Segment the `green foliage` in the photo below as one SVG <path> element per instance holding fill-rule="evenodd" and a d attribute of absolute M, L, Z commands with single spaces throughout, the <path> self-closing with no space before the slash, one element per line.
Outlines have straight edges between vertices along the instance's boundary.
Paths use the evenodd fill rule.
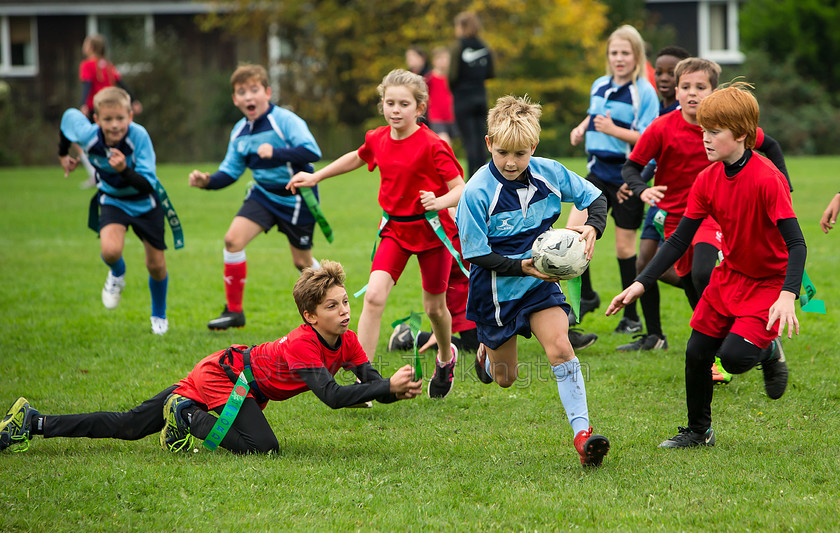
<path fill-rule="evenodd" d="M 789 56 L 783 60 L 773 60 L 768 53 L 760 51 L 748 52 L 744 64 L 737 67 L 725 67 L 720 80 L 727 81 L 740 76 L 755 86 L 755 94 L 760 106 L 761 115 L 760 124 L 767 133 L 778 141 L 786 154 L 827 154 L 836 153 L 840 142 L 840 131 L 835 126 L 840 120 L 840 108 L 833 104 L 827 91 L 815 81 L 810 81 L 797 73 L 794 56 Z"/>
<path fill-rule="evenodd" d="M 715 392 L 713 411 L 718 443 L 713 449 L 660 450 L 655 445 L 674 434 L 685 417 L 683 362 L 690 310 L 680 290 L 661 286 L 663 325 L 671 347 L 667 352 L 628 354 L 613 351 L 629 337 L 611 333 L 618 320 L 593 312 L 582 325 L 601 338 L 579 355 L 586 369 L 589 409 L 595 429 L 610 437 L 612 448 L 601 469 L 581 470 L 545 355 L 534 339 L 519 339 L 520 379 L 508 390 L 476 381 L 470 353 L 461 353 L 453 393 L 443 402 L 422 398 L 362 410 L 330 410 L 309 393 L 269 405 L 264 411 L 281 444 L 278 455 L 239 457 L 222 450 L 174 456 L 160 449 L 156 436 L 130 441 L 36 437 L 27 453 L 0 452 L 4 481 L 0 486 L 0 531 L 105 531 L 450 530 L 455 531 L 662 530 L 829 531 L 837 508 L 840 378 L 837 332 L 840 286 L 835 259 L 838 234 L 821 235 L 817 219 L 837 189 L 840 158 L 791 158 L 787 161 L 793 177 L 801 176 L 792 199 L 808 244 L 808 271 L 828 309 L 828 316 L 799 314 L 802 334 L 785 344 L 792 380 L 786 395 L 776 402 L 766 399 L 759 370 L 746 373 Z M 149 297 L 142 245 L 131 232 L 126 239 L 127 287 L 117 310 L 103 309 L 99 295 L 105 275 L 96 236 L 84 227 L 90 192 L 77 189 L 83 170 L 64 181 L 58 167 L 0 169 L 1 248 L 0 267 L 7 281 L 0 295 L 0 410 L 23 394 L 45 414 L 129 409 L 183 377 L 200 358 L 232 343 L 251 344 L 276 339 L 301 322 L 289 295 L 296 276 L 285 238 L 275 232 L 260 236 L 248 246 L 249 280 L 245 295 L 248 326 L 231 332 L 209 332 L 205 325 L 223 306 L 222 254 L 224 234 L 243 197 L 242 184 L 213 192 L 188 188 L 187 172 L 209 164 L 161 165 L 158 171 L 183 222 L 187 247 L 168 251 L 170 332 L 160 338 L 149 333 Z M 315 256 L 343 262 L 351 292 L 367 281 L 371 247 L 378 220 L 376 175 L 360 170 L 322 184 L 324 210 L 337 232 L 331 246 L 316 234 Z M 404 363 L 407 354 L 385 352 L 389 322 L 422 307 L 419 271 L 413 259 L 386 305 L 376 364 L 387 376 Z M 593 280 L 604 302 L 619 291 L 610 222 L 592 263 Z M 354 330 L 362 303 L 351 298 Z M 583 160 L 564 161 L 582 173 Z"/>
<path fill-rule="evenodd" d="M 284 76 L 281 81 L 283 100 L 313 124 L 343 124 L 357 126 L 376 115 L 376 87 L 387 72 L 404 65 L 404 51 L 410 45 L 420 45 L 428 50 L 437 45 L 449 45 L 454 41 L 453 18 L 459 11 L 471 9 L 481 14 L 483 27 L 481 35 L 495 53 L 497 78 L 488 83 L 491 101 L 505 94 L 527 94 L 544 105 L 544 149 L 549 153 L 565 153 L 568 149 L 568 132 L 584 117 L 590 84 L 603 70 L 603 35 L 607 29 L 606 10 L 603 4 L 594 0 L 540 0 L 536 1 L 480 0 L 465 3 L 453 0 L 399 0 L 347 1 L 331 0 L 313 3 L 300 0 L 256 5 L 246 0 L 227 0 L 237 9 L 205 17 L 204 28 L 223 27 L 234 33 L 263 32 L 274 24 L 290 50 L 282 62 Z"/>
<path fill-rule="evenodd" d="M 740 28 L 741 42 L 746 49 L 765 51 L 775 64 L 789 60 L 791 66 L 805 79 L 818 82 L 834 99 L 834 104 L 840 104 L 840 70 L 836 60 L 840 52 L 840 5 L 834 0 L 752 0 L 745 3 L 740 16 Z"/>

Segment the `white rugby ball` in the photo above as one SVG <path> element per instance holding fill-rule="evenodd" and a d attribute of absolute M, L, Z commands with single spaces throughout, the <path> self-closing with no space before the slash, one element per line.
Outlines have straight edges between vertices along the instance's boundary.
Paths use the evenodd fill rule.
<path fill-rule="evenodd" d="M 550 276 L 565 280 L 576 278 L 585 271 L 589 263 L 585 256 L 585 241 L 580 240 L 580 233 L 567 229 L 550 229 L 537 237 L 532 247 L 532 256 L 535 268 L 541 272 Z"/>

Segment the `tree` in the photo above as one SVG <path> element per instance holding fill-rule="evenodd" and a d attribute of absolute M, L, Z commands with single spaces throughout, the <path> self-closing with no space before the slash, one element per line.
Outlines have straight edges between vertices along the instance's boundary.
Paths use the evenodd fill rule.
<path fill-rule="evenodd" d="M 765 51 L 774 63 L 781 63 L 789 60 L 799 74 L 809 80 L 816 81 L 833 96 L 835 103 L 840 103 L 840 68 L 836 60 L 840 52 L 840 4 L 835 0 L 752 0 L 743 7 L 740 19 L 740 31 L 744 49 Z"/>
<path fill-rule="evenodd" d="M 310 121 L 333 123 L 362 124 L 376 113 L 376 86 L 390 69 L 404 66 L 404 50 L 413 43 L 428 47 L 449 44 L 454 38 L 452 20 L 461 10 L 472 10 L 480 14 L 484 28 L 481 35 L 495 52 L 497 78 L 487 86 L 492 96 L 527 93 L 544 105 L 545 142 L 561 135 L 550 127 L 552 122 L 572 123 L 581 119 L 586 109 L 589 85 L 604 69 L 604 33 L 607 29 L 606 6 L 595 0 L 475 0 L 468 2 L 453 0 L 297 0 L 256 3 L 246 0 L 223 0 L 234 9 L 205 17 L 205 27 L 222 27 L 231 32 L 265 32 L 273 24 L 292 51 L 282 62 L 286 74 L 282 83 L 283 103 L 291 105 Z"/>

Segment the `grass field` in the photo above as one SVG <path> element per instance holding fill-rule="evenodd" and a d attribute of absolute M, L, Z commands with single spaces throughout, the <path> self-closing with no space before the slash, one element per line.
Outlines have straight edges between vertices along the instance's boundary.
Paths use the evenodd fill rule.
<path fill-rule="evenodd" d="M 840 283 L 836 274 L 840 231 L 825 237 L 816 224 L 826 204 L 840 186 L 840 158 L 788 158 L 795 186 L 794 205 L 808 243 L 808 272 L 829 309 L 827 316 L 799 313 L 802 334 L 785 344 L 792 376 L 786 396 L 775 402 L 765 396 L 760 371 L 752 371 L 717 389 L 713 407 L 718 443 L 713 449 L 661 450 L 655 446 L 685 424 L 683 361 L 690 310 L 681 291 L 663 286 L 663 322 L 671 350 L 626 355 L 613 350 L 629 338 L 612 333 L 617 319 L 588 315 L 583 325 L 601 339 L 579 355 L 586 368 L 590 412 L 595 429 L 609 437 L 613 447 L 600 470 L 582 470 L 544 355 L 534 340 L 520 340 L 521 378 L 510 390 L 479 384 L 472 369 L 472 354 L 464 354 L 457 368 L 455 389 L 445 401 L 419 399 L 366 410 L 330 410 L 309 393 L 269 406 L 265 412 L 282 445 L 279 455 L 239 457 L 223 451 L 173 455 L 160 450 L 156 436 L 137 441 L 35 438 L 27 453 L 0 453 L 0 531 L 459 530 L 693 530 L 798 531 L 837 530 L 840 476 L 840 356 L 838 350 Z M 186 248 L 168 251 L 170 332 L 162 338 L 150 334 L 147 277 L 140 242 L 131 234 L 126 246 L 127 286 L 118 309 L 104 310 L 99 297 L 106 274 L 95 235 L 85 228 L 89 191 L 79 191 L 82 171 L 64 180 L 58 167 L 0 169 L 0 264 L 4 283 L 0 340 L 0 410 L 23 394 L 44 414 L 129 409 L 184 376 L 200 358 L 231 343 L 253 344 L 278 338 L 301 322 L 290 296 L 296 276 L 283 235 L 259 236 L 248 248 L 247 328 L 226 332 L 209 332 L 204 325 L 223 308 L 222 238 L 244 195 L 244 183 L 211 193 L 187 188 L 189 166 L 161 165 L 158 171 L 183 222 Z M 316 236 L 316 256 L 342 261 L 347 272 L 349 293 L 366 284 L 372 243 L 380 211 L 376 202 L 378 175 L 360 171 L 322 185 L 323 206 L 337 237 L 331 246 Z M 407 354 L 385 352 L 390 321 L 422 309 L 417 264 L 412 261 L 386 307 L 377 361 L 386 376 L 404 363 Z M 619 290 L 610 223 L 592 265 L 594 282 L 604 304 Z M 352 300 L 354 329 L 362 302 Z M 583 160 L 571 160 L 569 166 L 582 173 Z"/>

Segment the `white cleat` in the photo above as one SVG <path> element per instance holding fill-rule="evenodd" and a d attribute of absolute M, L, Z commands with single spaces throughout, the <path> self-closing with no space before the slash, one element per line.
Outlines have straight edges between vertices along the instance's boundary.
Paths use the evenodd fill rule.
<path fill-rule="evenodd" d="M 102 304 L 108 309 L 113 309 L 117 307 L 120 301 L 122 292 L 125 286 L 125 275 L 117 277 L 109 270 L 102 292 Z"/>
<path fill-rule="evenodd" d="M 158 335 L 164 335 L 168 330 L 169 326 L 167 318 L 162 318 L 154 316 L 150 316 L 151 323 L 152 333 Z"/>

